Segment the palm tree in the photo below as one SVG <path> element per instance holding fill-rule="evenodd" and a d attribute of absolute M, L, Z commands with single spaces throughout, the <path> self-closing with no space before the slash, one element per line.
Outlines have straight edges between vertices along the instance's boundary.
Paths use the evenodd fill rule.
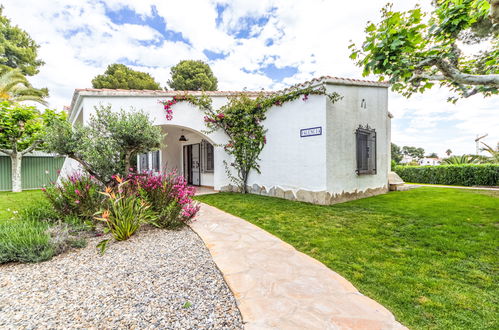
<path fill-rule="evenodd" d="M 475 164 L 479 163 L 479 159 L 480 158 L 475 155 L 464 155 L 460 156 L 453 156 L 443 160 L 443 164 L 451 165 L 470 164 Z"/>
<path fill-rule="evenodd" d="M 447 149 L 445 153 L 446 153 L 448 157 L 452 154 L 452 150 L 451 149 Z"/>
<path fill-rule="evenodd" d="M 495 149 L 483 142 L 480 142 L 486 147 L 481 148 L 482 151 L 485 151 L 489 153 L 490 155 L 489 161 L 495 164 L 499 164 L 499 142 L 497 145 Z"/>
<path fill-rule="evenodd" d="M 47 88 L 37 89 L 33 87 L 19 69 L 0 68 L 0 100 L 6 100 L 15 102 L 28 101 L 33 101 L 47 106 L 47 102 L 43 99 L 48 96 L 48 92 Z"/>

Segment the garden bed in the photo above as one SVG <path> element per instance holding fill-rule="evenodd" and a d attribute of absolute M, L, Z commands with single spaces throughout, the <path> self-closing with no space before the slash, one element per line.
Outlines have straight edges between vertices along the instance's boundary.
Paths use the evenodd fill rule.
<path fill-rule="evenodd" d="M 101 328 L 149 328 L 153 327 L 168 328 L 242 328 L 241 318 L 233 296 L 200 238 L 187 227 L 173 231 L 146 227 L 128 240 L 110 245 L 104 255 L 99 255 L 95 247 L 100 238 L 91 238 L 86 248 L 71 251 L 55 257 L 50 261 L 34 264 L 0 264 L 0 328 L 91 328 L 97 325 Z"/>

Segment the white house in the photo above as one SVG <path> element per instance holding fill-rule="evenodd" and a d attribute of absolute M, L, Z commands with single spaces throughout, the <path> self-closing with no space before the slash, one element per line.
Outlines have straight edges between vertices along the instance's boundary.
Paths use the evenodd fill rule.
<path fill-rule="evenodd" d="M 418 162 L 419 165 L 424 166 L 432 166 L 441 165 L 442 161 L 441 159 L 437 158 L 430 158 L 427 157 L 420 159 Z"/>
<path fill-rule="evenodd" d="M 311 95 L 306 101 L 299 99 L 268 110 L 264 125 L 267 130 L 267 143 L 260 155 L 261 175 L 253 171 L 249 177 L 248 184 L 252 193 L 322 204 L 327 204 L 384 193 L 388 190 L 388 176 L 390 159 L 390 114 L 387 107 L 387 83 L 331 77 L 327 76 L 312 80 L 298 86 L 324 86 L 328 92 L 338 92 L 343 98 L 334 104 L 324 95 Z M 171 91 L 88 89 L 76 89 L 71 103 L 69 119 L 73 123 L 87 123 L 96 106 L 111 104 L 113 109 L 141 109 L 149 114 L 153 121 L 167 133 L 162 150 L 139 156 L 139 170 L 162 171 L 176 169 L 186 177 L 190 184 L 210 187 L 218 191 L 232 190 L 233 186 L 227 176 L 224 161 L 231 161 L 222 146 L 228 142 L 227 136 L 221 130 L 206 135 L 203 111 L 186 102 L 180 102 L 173 106 L 173 120 L 166 120 L 164 108 L 158 101 L 174 97 L 179 92 Z M 212 98 L 215 110 L 226 103 L 229 97 L 242 93 L 255 97 L 258 92 L 233 92 L 215 91 L 205 93 Z M 74 161 L 67 159 L 62 174 L 75 170 Z M 200 96 L 202 92 L 188 92 Z"/>
<path fill-rule="evenodd" d="M 400 164 L 406 164 L 416 161 L 416 159 L 409 155 L 405 155 L 405 153 L 402 157 L 402 161 L 401 159 Z"/>

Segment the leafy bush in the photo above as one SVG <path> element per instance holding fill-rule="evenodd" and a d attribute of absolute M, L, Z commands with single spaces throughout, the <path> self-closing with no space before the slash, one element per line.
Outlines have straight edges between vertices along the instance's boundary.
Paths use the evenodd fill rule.
<path fill-rule="evenodd" d="M 191 200 L 195 193 L 195 188 L 188 185 L 184 177 L 178 175 L 176 170 L 165 174 L 155 175 L 150 173 L 136 174 L 129 174 L 129 180 L 141 195 L 150 203 L 158 218 L 152 223 L 155 227 L 174 229 L 182 226 L 196 215 L 200 207 Z"/>
<path fill-rule="evenodd" d="M 81 219 L 81 222 L 89 221 L 93 221 L 93 216 L 100 208 L 104 197 L 98 192 L 102 190 L 101 185 L 95 180 L 91 176 L 78 174 L 74 174 L 66 179 L 62 179 L 60 183 L 43 190 L 46 196 L 54 209 L 59 213 L 61 217 L 75 216 Z"/>
<path fill-rule="evenodd" d="M 50 236 L 47 232 L 49 225 L 48 223 L 31 220 L 24 220 L 15 218 L 10 220 L 0 221 L 0 263 L 13 262 L 38 262 L 50 259 L 56 253 Z"/>
<path fill-rule="evenodd" d="M 489 164 L 464 164 L 462 165 L 451 165 L 429 166 L 397 166 L 394 170 L 404 181 L 409 182 L 452 185 L 473 186 L 477 185 L 484 186 L 495 186 L 499 185 L 499 165 Z"/>

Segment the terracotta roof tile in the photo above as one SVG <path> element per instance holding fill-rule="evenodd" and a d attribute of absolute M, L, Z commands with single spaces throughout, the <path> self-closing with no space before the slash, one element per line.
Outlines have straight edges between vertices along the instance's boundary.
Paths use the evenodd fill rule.
<path fill-rule="evenodd" d="M 75 89 L 70 108 L 71 113 L 79 95 L 100 96 L 100 95 L 113 96 L 147 96 L 170 97 L 184 93 L 188 93 L 192 95 L 199 95 L 203 94 L 215 96 L 230 96 L 242 94 L 250 96 L 256 96 L 262 94 L 270 94 L 283 92 L 296 87 L 300 88 L 309 86 L 318 85 L 324 83 L 328 84 L 347 85 L 374 87 L 389 87 L 389 83 L 385 82 L 347 78 L 343 78 L 326 75 L 303 82 L 278 91 L 204 91 L 206 92 L 198 91 L 151 90 L 105 89 L 86 88 L 80 89 Z"/>

